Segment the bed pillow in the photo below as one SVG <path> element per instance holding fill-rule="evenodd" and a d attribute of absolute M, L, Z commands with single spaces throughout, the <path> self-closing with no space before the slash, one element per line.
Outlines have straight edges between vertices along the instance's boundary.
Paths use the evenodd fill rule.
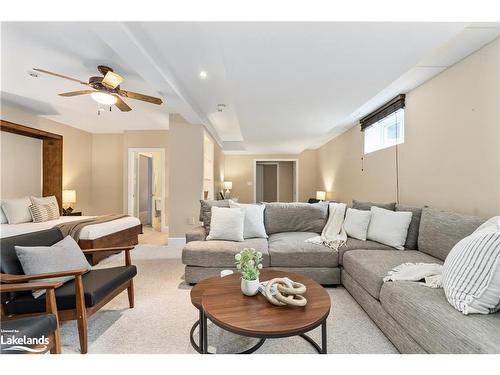
<path fill-rule="evenodd" d="M 20 223 L 31 222 L 32 220 L 31 214 L 29 208 L 31 201 L 27 196 L 23 198 L 13 199 L 6 199 L 2 201 L 2 208 L 7 219 L 9 224 L 16 224 Z"/>
<path fill-rule="evenodd" d="M 347 208 L 346 217 L 345 216 L 344 227 L 347 235 L 350 237 L 365 241 L 367 237 L 367 232 L 371 217 L 371 211 L 360 210 L 349 208 Z"/>
<path fill-rule="evenodd" d="M 367 233 L 367 239 L 375 241 L 395 248 L 399 250 L 404 250 L 408 230 L 412 217 L 412 212 L 397 212 L 384 209 L 375 206 L 371 206 L 371 212 L 372 214 Z"/>
<path fill-rule="evenodd" d="M 245 211 L 241 208 L 222 208 L 214 206 L 212 208 L 211 223 L 209 235 L 207 236 L 207 240 L 217 240 L 236 241 L 240 242 L 244 240 L 244 227 Z"/>
<path fill-rule="evenodd" d="M 4 212 L 2 208 L 1 207 L 1 201 L 0 204 L 0 222 L 1 224 L 5 224 L 8 223 L 7 217 L 6 217 Z"/>
<path fill-rule="evenodd" d="M 58 216 L 57 219 L 59 216 L 60 210 L 58 202 L 55 196 L 51 195 L 53 196 L 41 197 L 37 197 L 31 196 L 30 198 L 33 205 L 41 205 L 54 204 L 56 208 Z"/>
<path fill-rule="evenodd" d="M 480 314 L 487 314 L 494 313 L 500 310 L 500 215 L 489 220 L 478 228 L 474 232 L 457 243 L 446 257 L 443 268 L 443 288 L 447 299 L 452 306 L 466 315 L 475 313 Z"/>
<path fill-rule="evenodd" d="M 67 236 L 62 240 L 51 246 L 39 246 L 35 247 L 15 246 L 15 251 L 23 270 L 24 274 L 29 275 L 73 270 L 85 268 L 89 271 L 91 267 L 76 241 L 71 236 Z M 75 278 L 72 276 L 65 276 L 67 277 L 53 278 L 38 281 L 59 281 L 64 283 Z M 46 290 L 38 290 L 33 292 L 33 296 L 37 298 L 43 294 Z"/>
<path fill-rule="evenodd" d="M 265 205 L 253 204 L 242 204 L 230 201 L 230 208 L 241 208 L 245 211 L 244 228 L 244 239 L 251 238 L 268 238 L 265 228 L 264 223 L 264 215 Z"/>
<path fill-rule="evenodd" d="M 33 222 L 37 223 L 44 222 L 57 219 L 60 217 L 58 207 L 52 203 L 48 204 L 33 204 L 29 207 Z"/>

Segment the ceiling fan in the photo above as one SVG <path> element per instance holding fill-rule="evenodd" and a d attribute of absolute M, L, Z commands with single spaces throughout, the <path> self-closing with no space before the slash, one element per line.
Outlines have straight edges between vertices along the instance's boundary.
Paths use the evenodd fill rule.
<path fill-rule="evenodd" d="M 116 105 L 122 111 L 127 112 L 132 110 L 123 100 L 122 97 L 139 100 L 154 104 L 161 105 L 163 101 L 159 98 L 150 96 L 130 91 L 122 90 L 119 85 L 124 81 L 124 78 L 114 72 L 112 68 L 100 64 L 97 69 L 103 76 L 94 76 L 89 78 L 88 82 L 83 81 L 60 74 L 33 67 L 33 70 L 66 79 L 71 80 L 91 88 L 83 90 L 68 92 L 59 94 L 60 96 L 69 97 L 90 94 L 93 100 L 103 105 Z"/>

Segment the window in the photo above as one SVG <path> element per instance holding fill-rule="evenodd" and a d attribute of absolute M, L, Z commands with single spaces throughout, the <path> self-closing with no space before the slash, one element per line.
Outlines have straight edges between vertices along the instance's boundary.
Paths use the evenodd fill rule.
<path fill-rule="evenodd" d="M 401 108 L 367 127 L 364 131 L 364 154 L 366 154 L 402 143 L 404 142 L 404 108 Z"/>

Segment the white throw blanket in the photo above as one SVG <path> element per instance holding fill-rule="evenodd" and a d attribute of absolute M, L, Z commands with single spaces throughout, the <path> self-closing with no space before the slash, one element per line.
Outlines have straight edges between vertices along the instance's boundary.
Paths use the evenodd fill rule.
<path fill-rule="evenodd" d="M 329 203 L 329 216 L 326 224 L 320 236 L 310 238 L 305 241 L 306 242 L 317 244 L 322 244 L 336 251 L 343 245 L 344 245 L 347 239 L 347 235 L 343 226 L 346 209 L 346 204 L 342 203 Z"/>
<path fill-rule="evenodd" d="M 387 273 L 383 280 L 384 282 L 393 281 L 415 281 L 426 280 L 419 283 L 431 288 L 442 288 L 442 270 L 443 266 L 438 264 L 418 263 L 405 263 L 396 267 Z"/>

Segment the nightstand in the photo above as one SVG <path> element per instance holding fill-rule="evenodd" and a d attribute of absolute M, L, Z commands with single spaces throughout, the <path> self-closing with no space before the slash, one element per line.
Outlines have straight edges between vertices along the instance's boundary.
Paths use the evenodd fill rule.
<path fill-rule="evenodd" d="M 62 217 L 63 216 L 82 216 L 82 212 L 73 212 L 69 213 L 63 213 Z"/>

